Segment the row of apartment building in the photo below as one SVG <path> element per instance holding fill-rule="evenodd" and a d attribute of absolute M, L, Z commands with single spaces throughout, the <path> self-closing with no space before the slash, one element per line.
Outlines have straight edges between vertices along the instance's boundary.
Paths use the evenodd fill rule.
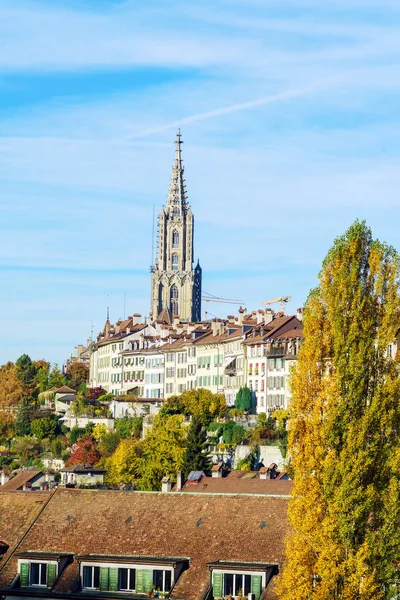
<path fill-rule="evenodd" d="M 277 408 L 287 408 L 290 402 L 289 375 L 303 339 L 301 315 L 301 309 L 296 315 L 286 316 L 271 309 L 248 312 L 240 308 L 238 315 L 199 323 L 181 323 L 178 318 L 172 319 L 167 310 L 163 311 L 155 321 L 144 320 L 137 314 L 117 322 L 114 327 L 107 319 L 104 329 L 93 346 L 90 361 L 90 386 L 103 388 L 116 396 L 131 393 L 142 398 L 167 398 L 191 389 L 205 388 L 215 393 L 224 393 L 228 405 L 232 406 L 241 386 L 246 385 L 253 391 L 254 412 L 271 412 Z"/>

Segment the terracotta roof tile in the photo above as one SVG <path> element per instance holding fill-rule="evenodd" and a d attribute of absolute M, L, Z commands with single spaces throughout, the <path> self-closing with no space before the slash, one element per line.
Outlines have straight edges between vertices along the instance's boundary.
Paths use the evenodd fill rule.
<path fill-rule="evenodd" d="M 18 550 L 53 551 L 71 552 L 75 555 L 92 554 L 146 556 L 180 556 L 190 558 L 190 568 L 179 577 L 171 596 L 180 600 L 201 600 L 209 584 L 210 574 L 207 563 L 220 560 L 242 562 L 282 563 L 284 537 L 287 530 L 287 498 L 275 498 L 263 496 L 231 496 L 212 494 L 121 492 L 85 490 L 71 490 L 59 488 L 52 496 L 45 509 L 22 541 Z M 76 580 L 76 567 L 71 566 L 57 585 L 65 593 Z M 3 586 L 13 580 L 17 569 L 16 557 L 12 557 L 3 575 Z M 14 510 L 12 502 L 8 502 L 5 514 L 7 520 L 19 520 L 18 509 Z"/>
<path fill-rule="evenodd" d="M 206 477 L 202 477 L 199 482 L 186 482 L 180 492 L 205 493 L 242 494 L 246 495 L 259 494 L 267 496 L 271 495 L 284 496 L 289 496 L 294 482 L 289 480 L 265 479 L 259 479 L 256 472 L 245 473 L 241 478 L 234 478 L 224 477 L 220 478 Z"/>
<path fill-rule="evenodd" d="M 45 504 L 51 497 L 51 493 L 47 492 L 4 492 L 0 491 L 0 524 L 1 538 L 9 547 L 7 553 L 3 555 L 2 561 L 0 563 L 0 568 L 4 569 L 11 555 L 15 550 L 20 540 L 27 530 L 31 525 Z M 3 584 L 1 570 L 0 572 L 0 585 Z"/>

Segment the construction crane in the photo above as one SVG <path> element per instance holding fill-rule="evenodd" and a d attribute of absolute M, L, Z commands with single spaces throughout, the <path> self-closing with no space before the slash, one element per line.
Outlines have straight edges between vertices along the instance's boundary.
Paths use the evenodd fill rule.
<path fill-rule="evenodd" d="M 227 299 L 225 298 L 221 298 L 211 294 L 204 292 L 204 296 L 201 297 L 202 301 L 209 302 L 213 302 L 226 303 L 233 304 L 244 305 L 243 301 Z"/>
<path fill-rule="evenodd" d="M 285 313 L 285 304 L 291 300 L 292 300 L 292 297 L 288 296 L 286 297 L 279 297 L 268 301 L 264 301 L 259 304 L 264 305 L 269 305 L 280 302 L 281 306 L 281 311 Z"/>

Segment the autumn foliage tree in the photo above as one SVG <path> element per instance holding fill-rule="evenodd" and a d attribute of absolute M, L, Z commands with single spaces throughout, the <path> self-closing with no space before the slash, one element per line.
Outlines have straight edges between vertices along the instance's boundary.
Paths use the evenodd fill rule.
<path fill-rule="evenodd" d="M 94 465 L 100 460 L 101 456 L 97 443 L 91 435 L 86 435 L 78 440 L 72 447 L 71 453 L 67 463 L 68 465 L 87 464 Z"/>
<path fill-rule="evenodd" d="M 370 229 L 363 223 L 355 222 L 343 236 L 336 239 L 324 262 L 319 277 L 320 285 L 309 294 L 304 317 L 304 341 L 292 380 L 292 398 L 289 438 L 289 448 L 294 476 L 294 490 L 289 506 L 289 517 L 292 530 L 286 545 L 286 564 L 279 586 L 280 600 L 375 600 L 396 598 L 395 581 L 399 579 L 400 515 L 400 384 L 398 364 L 389 351 L 399 329 L 399 285 L 400 273 L 399 258 L 393 248 L 373 239 Z"/>
<path fill-rule="evenodd" d="M 0 367 L 0 437 L 4 438 L 8 437 L 12 437 L 13 424 L 18 413 L 18 408 L 22 403 L 25 391 L 25 387 L 18 376 L 18 369 L 14 363 L 9 362 Z"/>

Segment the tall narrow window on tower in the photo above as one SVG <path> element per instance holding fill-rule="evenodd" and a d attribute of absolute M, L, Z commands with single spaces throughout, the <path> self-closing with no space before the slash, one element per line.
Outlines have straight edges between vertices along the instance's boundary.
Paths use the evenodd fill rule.
<path fill-rule="evenodd" d="M 161 211 L 159 218 L 157 255 L 151 268 L 152 280 L 151 316 L 155 320 L 165 308 L 173 316 L 179 315 L 181 321 L 192 321 L 197 322 L 201 320 L 201 288 L 202 270 L 198 262 L 195 269 L 193 265 L 194 253 L 194 217 L 187 198 L 186 187 L 182 157 L 182 141 L 179 129 L 175 142 L 175 157 L 172 169 L 172 175 L 167 200 Z"/>
<path fill-rule="evenodd" d="M 172 270 L 174 271 L 178 271 L 179 267 L 179 258 L 177 254 L 173 254 L 172 257 Z"/>
<path fill-rule="evenodd" d="M 178 315 L 178 305 L 179 307 L 178 298 L 178 290 L 176 286 L 177 285 L 173 285 L 170 290 L 170 311 L 172 316 Z"/>

